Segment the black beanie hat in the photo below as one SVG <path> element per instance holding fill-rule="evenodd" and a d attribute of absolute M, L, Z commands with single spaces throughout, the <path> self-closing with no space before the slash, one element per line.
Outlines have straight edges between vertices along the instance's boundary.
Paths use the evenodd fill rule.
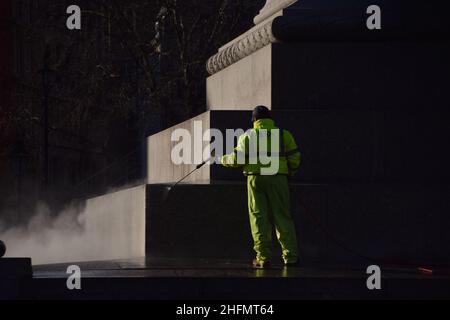
<path fill-rule="evenodd" d="M 263 106 L 257 106 L 253 111 L 253 118 L 256 122 L 256 120 L 265 119 L 271 119 L 270 111 L 267 107 Z"/>

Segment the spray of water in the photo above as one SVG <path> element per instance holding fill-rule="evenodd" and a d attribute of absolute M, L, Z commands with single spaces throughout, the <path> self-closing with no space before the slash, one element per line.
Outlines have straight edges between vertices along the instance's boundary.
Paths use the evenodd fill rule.
<path fill-rule="evenodd" d="M 109 194 L 105 196 L 89 200 L 82 204 L 72 204 L 57 215 L 52 215 L 48 206 L 42 203 L 38 205 L 33 216 L 25 226 L 10 228 L 0 221 L 0 239 L 6 243 L 7 249 L 6 257 L 31 257 L 34 265 L 44 264 L 86 261 L 92 261 L 135 258 L 145 255 L 145 187 L 138 187 Z"/>
<path fill-rule="evenodd" d="M 82 247 L 82 240 L 85 234 L 84 215 L 83 210 L 74 205 L 70 206 L 54 217 L 52 217 L 49 207 L 42 203 L 38 204 L 34 214 L 27 225 L 8 229 L 4 222 L 0 226 L 0 237 L 7 245 L 7 252 L 6 257 L 32 257 L 35 264 L 66 261 L 80 257 L 79 248 Z"/>

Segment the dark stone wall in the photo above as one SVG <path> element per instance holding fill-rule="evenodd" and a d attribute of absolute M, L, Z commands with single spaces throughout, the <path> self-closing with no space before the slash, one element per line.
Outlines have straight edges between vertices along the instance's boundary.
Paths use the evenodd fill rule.
<path fill-rule="evenodd" d="M 429 13 L 438 11 L 439 6 L 416 7 L 416 2 L 403 2 L 393 9 L 400 21 L 388 16 L 386 21 L 402 28 L 401 37 L 350 40 L 339 37 L 318 38 L 298 43 L 273 44 L 272 106 L 274 118 L 279 126 L 291 131 L 297 139 L 303 158 L 301 170 L 292 181 L 292 212 L 296 220 L 303 264 L 350 265 L 386 264 L 411 265 L 449 264 L 450 222 L 450 154 L 448 150 L 450 134 L 449 117 L 450 45 L 441 33 L 432 33 L 442 27 L 442 33 L 448 32 L 443 10 L 435 18 Z M 149 255 L 218 258 L 252 258 L 252 251 L 246 204 L 246 189 L 241 171 L 214 166 L 211 171 L 212 181 L 235 181 L 235 182 L 180 186 L 163 198 L 163 186 L 150 186 L 148 190 L 148 230 L 147 251 Z M 223 130 L 230 128 L 249 128 L 250 112 L 228 111 L 212 111 L 211 126 Z M 414 26 L 408 29 L 407 18 L 423 16 Z M 287 10 L 287 23 L 296 17 L 295 8 Z M 293 26 L 275 25 L 284 32 Z M 305 26 L 295 25 L 294 35 Z M 297 40 L 293 36 L 286 33 L 287 40 Z M 345 25 L 331 24 L 345 30 Z M 327 34 L 325 28 L 317 34 Z M 307 1 L 300 5 L 312 4 Z"/>
<path fill-rule="evenodd" d="M 447 122 L 447 112 L 443 110 L 423 109 L 398 109 L 390 110 L 362 109 L 322 109 L 274 110 L 272 115 L 279 126 L 292 132 L 302 152 L 302 164 L 298 175 L 294 177 L 294 181 L 304 183 L 336 183 L 340 182 L 371 183 L 375 182 L 394 183 L 447 183 L 450 178 L 450 154 L 447 147 L 450 140 L 450 128 Z M 236 111 L 212 111 L 211 116 L 211 126 L 221 130 L 241 128 L 246 129 L 250 126 L 250 112 Z M 216 165 L 211 168 L 212 179 L 216 181 L 225 180 L 241 181 L 244 179 L 241 170 L 234 170 Z"/>
<path fill-rule="evenodd" d="M 273 109 L 320 108 L 352 108 L 365 110 L 374 109 L 394 110 L 399 109 L 409 111 L 413 109 L 434 110 L 448 109 L 450 102 L 448 87 L 450 80 L 450 64 L 447 59 L 450 54 L 450 44 L 443 42 L 314 42 L 294 44 L 273 44 Z"/>
<path fill-rule="evenodd" d="M 225 184 L 221 185 L 179 185 L 169 193 L 165 185 L 150 185 L 147 189 L 147 226 L 146 251 L 148 257 L 179 258 L 222 258 L 226 259 L 251 257 L 251 237 L 248 216 L 246 212 L 246 192 L 243 184 Z"/>
<path fill-rule="evenodd" d="M 292 211 L 297 227 L 302 265 L 365 266 L 372 263 L 394 265 L 450 264 L 448 249 L 450 238 L 447 228 L 450 222 L 448 197 L 449 187 L 393 184 L 354 184 L 306 185 L 292 184 L 291 189 Z M 179 185 L 168 194 L 164 185 L 152 185 L 147 188 L 147 253 L 148 257 L 181 258 L 251 259 L 253 254 L 247 207 L 246 187 L 244 183 L 223 183 L 210 185 Z M 279 246 L 274 242 L 275 258 L 280 259 Z"/>

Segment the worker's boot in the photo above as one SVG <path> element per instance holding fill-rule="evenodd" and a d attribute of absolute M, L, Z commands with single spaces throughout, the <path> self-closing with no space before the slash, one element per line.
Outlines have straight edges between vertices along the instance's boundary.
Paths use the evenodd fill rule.
<path fill-rule="evenodd" d="M 271 264 L 270 263 L 269 261 L 259 261 L 255 259 L 253 262 L 253 268 L 256 269 L 264 269 L 269 268 Z"/>

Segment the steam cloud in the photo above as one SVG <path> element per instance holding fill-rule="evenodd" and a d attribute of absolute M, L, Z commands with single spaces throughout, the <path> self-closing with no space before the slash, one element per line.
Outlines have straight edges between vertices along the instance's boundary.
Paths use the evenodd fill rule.
<path fill-rule="evenodd" d="M 84 259 L 89 248 L 87 241 L 91 236 L 86 234 L 85 221 L 85 213 L 74 206 L 66 209 L 57 216 L 52 218 L 49 207 L 44 204 L 39 204 L 34 215 L 26 226 L 6 229 L 4 225 L 0 223 L 0 238 L 7 244 L 7 252 L 6 257 L 32 257 L 33 264 L 39 264 L 54 263 Z"/>
<path fill-rule="evenodd" d="M 49 207 L 44 204 L 39 204 L 34 215 L 26 226 L 10 228 L 0 221 L 0 239 L 5 242 L 7 249 L 6 257 L 31 257 L 33 265 L 71 262 L 122 259 L 141 257 L 145 255 L 145 219 L 144 188 L 140 187 L 109 194 L 109 195 L 87 201 L 83 206 L 72 204 L 56 216 L 52 216 Z"/>

